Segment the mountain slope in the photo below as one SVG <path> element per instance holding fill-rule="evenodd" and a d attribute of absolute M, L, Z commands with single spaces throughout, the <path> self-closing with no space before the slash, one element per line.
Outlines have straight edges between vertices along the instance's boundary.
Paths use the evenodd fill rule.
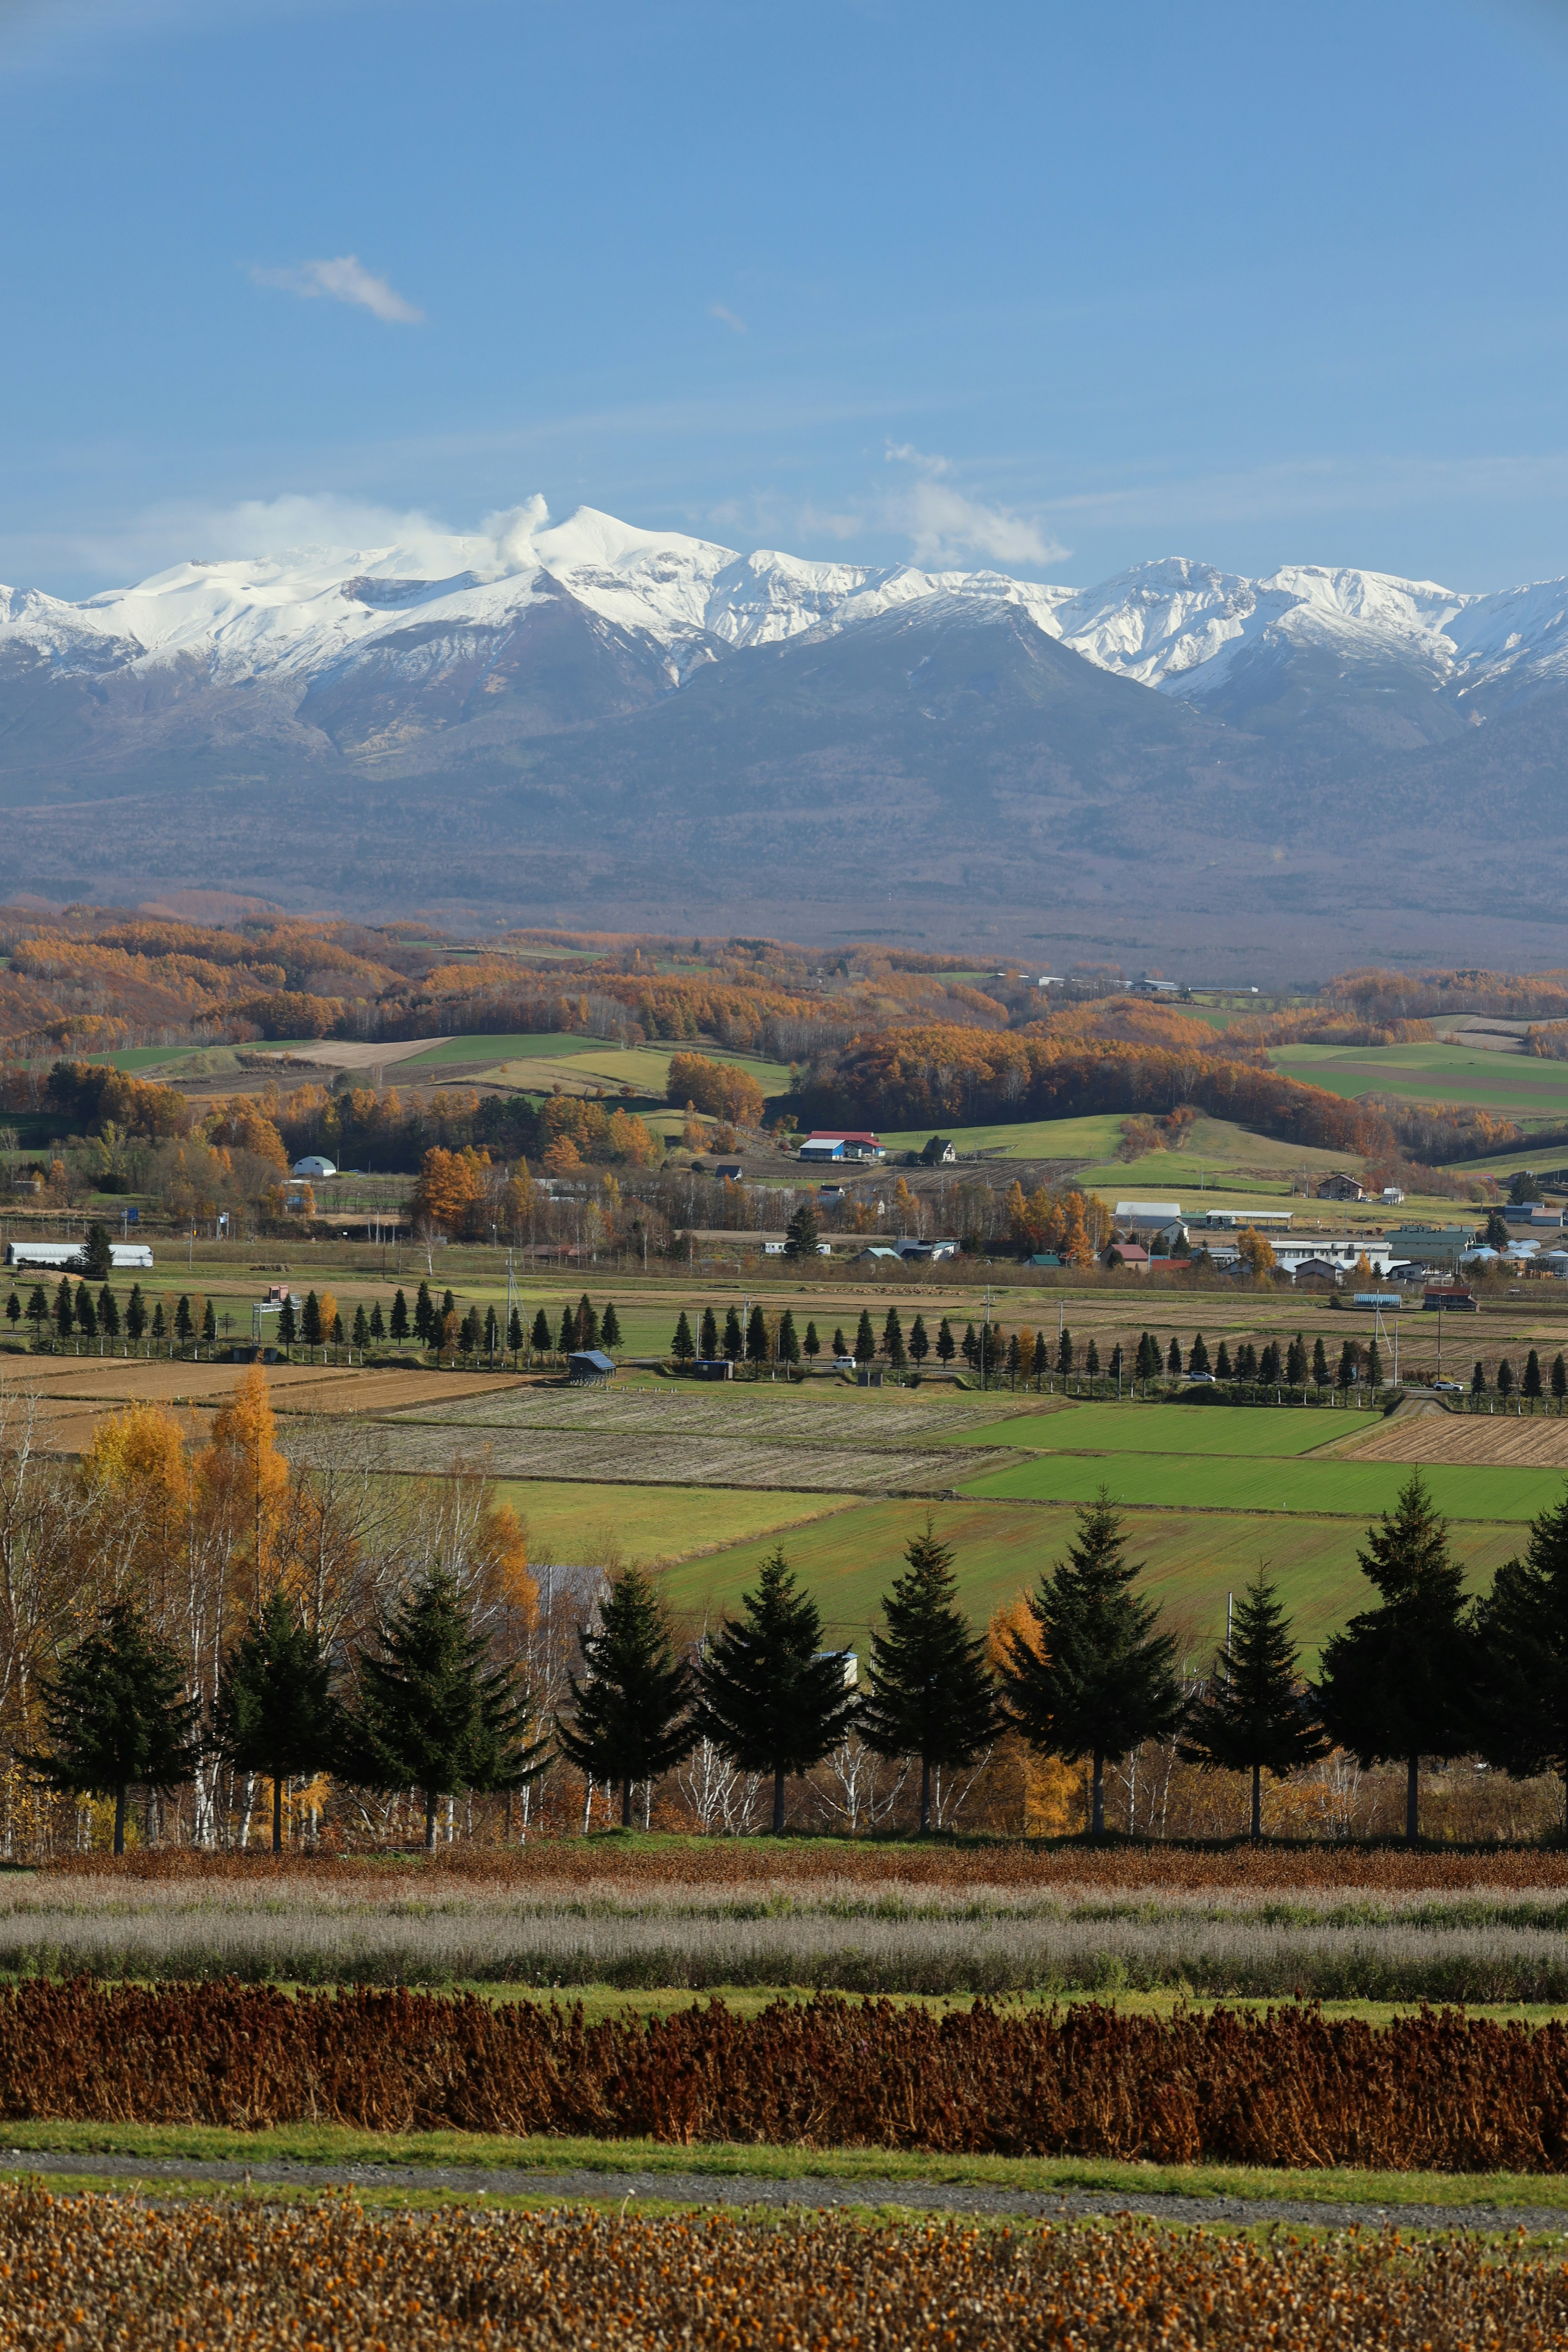
<path fill-rule="evenodd" d="M 1135 953 L 1187 939 L 1213 957 L 1289 958 L 1320 939 L 1338 962 L 1401 937 L 1468 961 L 1521 917 L 1540 926 L 1542 953 L 1564 954 L 1546 858 L 1518 873 L 1527 845 L 1552 842 L 1568 778 L 1568 583 L 1478 597 L 1361 572 L 1300 566 L 1255 583 L 1178 558 L 1141 566 L 1089 592 L 973 573 L 827 564 L 629 527 L 588 509 L 552 527 L 533 508 L 481 536 L 181 565 L 133 588 L 68 604 L 28 590 L 0 592 L 0 887 L 80 897 L 221 886 L 307 905 L 558 912 L 562 919 L 853 932 L 927 923 Z"/>

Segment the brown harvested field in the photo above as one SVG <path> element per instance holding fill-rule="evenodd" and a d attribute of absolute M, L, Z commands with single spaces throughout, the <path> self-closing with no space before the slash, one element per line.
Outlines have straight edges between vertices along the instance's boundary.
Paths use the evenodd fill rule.
<path fill-rule="evenodd" d="M 1463 1415 L 1440 1412 L 1407 1418 L 1402 1412 L 1353 1445 L 1353 1458 L 1358 1462 L 1378 1460 L 1396 1463 L 1475 1465 L 1568 1469 L 1568 1420 L 1500 1415 Z"/>
<path fill-rule="evenodd" d="M 104 1417 L 132 1403 L 154 1403 L 200 1413 L 216 1409 L 231 1395 L 243 1369 L 232 1364 L 125 1359 L 44 1358 L 25 1360 L 0 1378 L 0 1398 L 30 1399 L 37 1403 L 36 1442 L 48 1453 L 68 1454 L 85 1451 Z M 359 1418 L 451 1401 L 455 1376 L 415 1370 L 283 1365 L 264 1368 L 271 1401 L 280 1419 L 314 1415 Z M 467 1392 L 475 1396 L 518 1384 L 510 1375 L 460 1375 Z M 438 1467 L 449 1466 L 451 1443 L 443 1450 Z"/>
<path fill-rule="evenodd" d="M 378 1464 L 388 1471 L 412 1475 L 437 1474 L 450 1467 L 453 1452 L 468 1433 L 490 1474 L 506 1479 L 715 1487 L 785 1488 L 804 1493 L 948 1495 L 958 1476 L 978 1475 L 1010 1460 L 1002 1450 L 975 1448 L 957 1461 L 950 1451 L 880 1449 L 875 1446 L 691 1435 L 678 1428 L 632 1435 L 614 1426 L 597 1431 L 479 1427 L 458 1421 L 382 1423 L 376 1429 Z M 291 1453 L 310 1445 L 309 1434 L 284 1439 Z"/>
<path fill-rule="evenodd" d="M 626 1390 L 571 1390 L 509 1382 L 510 1393 L 480 1396 L 478 1384 L 455 1395 L 448 1379 L 437 1408 L 420 1413 L 420 1420 L 500 1431 L 533 1428 L 660 1437 L 741 1437 L 815 1448 L 838 1444 L 850 1426 L 856 1448 L 900 1447 L 1009 1417 L 1012 1411 L 1033 1415 L 1071 1409 L 1059 1400 L 943 1391 L 858 1391 L 835 1385 L 799 1390 L 768 1383 Z"/>

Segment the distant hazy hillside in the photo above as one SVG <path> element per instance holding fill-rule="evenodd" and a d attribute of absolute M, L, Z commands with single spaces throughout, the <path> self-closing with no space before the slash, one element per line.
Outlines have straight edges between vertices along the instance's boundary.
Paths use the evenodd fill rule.
<path fill-rule="evenodd" d="M 100 898 L 213 887 L 365 911 L 416 905 L 605 923 L 757 924 L 805 935 L 969 931 L 1070 956 L 1184 954 L 1225 971 L 1332 966 L 1405 949 L 1453 961 L 1568 957 L 1554 861 L 1568 732 L 1568 583 L 1478 597 L 1366 572 L 1297 567 L 1252 582 L 1180 559 L 1145 564 L 1087 592 L 971 573 L 821 564 L 633 529 L 587 509 L 553 528 L 523 515 L 503 536 L 193 563 L 79 604 L 0 588 L 0 888 Z"/>

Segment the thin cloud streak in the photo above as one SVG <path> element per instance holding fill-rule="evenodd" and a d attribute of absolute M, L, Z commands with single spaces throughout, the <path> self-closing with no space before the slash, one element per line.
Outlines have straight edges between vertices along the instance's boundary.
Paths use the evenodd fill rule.
<path fill-rule="evenodd" d="M 423 324 L 426 314 L 396 291 L 385 278 L 369 271 L 354 254 L 341 257 L 313 259 L 294 267 L 273 268 L 251 267 L 251 281 L 261 287 L 289 292 L 304 299 L 328 299 L 368 310 L 376 318 L 388 324 Z"/>
<path fill-rule="evenodd" d="M 819 527 L 846 541 L 876 531 L 907 537 L 916 564 L 927 570 L 952 568 L 977 555 L 1003 564 L 1039 567 L 1058 562 L 1070 551 L 1030 518 L 1011 508 L 973 498 L 956 485 L 952 460 L 906 444 L 888 444 L 885 462 L 911 469 L 914 479 L 858 507 L 815 517 Z"/>
<path fill-rule="evenodd" d="M 713 302 L 709 307 L 709 316 L 725 325 L 737 334 L 743 337 L 750 332 L 746 322 L 721 302 Z"/>

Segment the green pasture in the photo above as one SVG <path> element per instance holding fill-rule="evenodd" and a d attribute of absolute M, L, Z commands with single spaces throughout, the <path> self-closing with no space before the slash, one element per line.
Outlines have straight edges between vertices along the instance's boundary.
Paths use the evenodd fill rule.
<path fill-rule="evenodd" d="M 1331 1458 L 1318 1462 L 1215 1456 L 1042 1454 L 963 1484 L 964 1494 L 1018 1501 L 1081 1503 L 1091 1500 L 1103 1486 L 1118 1505 L 1211 1512 L 1342 1514 L 1364 1521 L 1393 1508 L 1412 1471 L 1408 1465 Z M 1526 1522 L 1563 1499 L 1563 1477 L 1561 1472 L 1492 1465 L 1426 1465 L 1422 1470 L 1437 1508 L 1452 1519 Z"/>
<path fill-rule="evenodd" d="M 619 1557 L 655 1566 L 745 1543 L 770 1549 L 779 1531 L 823 1518 L 842 1508 L 849 1498 L 772 1490 L 752 1491 L 525 1480 L 499 1482 L 499 1493 L 526 1525 L 530 1560 L 569 1565 L 593 1564 Z"/>
<path fill-rule="evenodd" d="M 396 1063 L 398 1071 L 411 1071 L 454 1063 L 470 1066 L 503 1058 L 510 1060 L 574 1057 L 606 1050 L 604 1040 L 574 1034 L 542 1033 L 503 1035 L 472 1034 L 447 1038 Z"/>
<path fill-rule="evenodd" d="M 904 1568 L 904 1547 L 931 1519 L 939 1536 L 954 1548 L 959 1597 L 979 1627 L 1064 1556 L 1078 1529 L 1077 1509 L 1068 1504 L 1026 1510 L 978 1497 L 966 1488 L 958 1501 L 866 1500 L 763 1540 L 746 1540 L 668 1568 L 664 1580 L 672 1603 L 698 1620 L 737 1609 L 742 1591 L 753 1586 L 761 1559 L 777 1539 L 822 1611 L 827 1641 L 861 1651 L 892 1582 Z M 1366 1527 L 1358 1519 L 1237 1512 L 1210 1516 L 1133 1507 L 1124 1513 L 1129 1559 L 1144 1566 L 1144 1588 L 1160 1602 L 1194 1662 L 1223 1636 L 1227 1593 L 1239 1591 L 1265 1564 L 1277 1580 L 1309 1670 L 1328 1634 L 1376 1598 L 1357 1566 Z M 1521 1543 L 1518 1527 L 1459 1525 L 1453 1529 L 1453 1549 L 1473 1583 L 1482 1586 Z"/>
<path fill-rule="evenodd" d="M 131 1075 L 166 1071 L 172 1078 L 194 1062 L 199 1062 L 210 1068 L 238 1068 L 236 1048 L 192 1045 L 186 1047 L 150 1046 L 89 1054 L 81 1058 L 94 1065 L 106 1065 Z M 319 1045 L 320 1039 L 267 1040 L 241 1050 L 280 1055 Z M 246 1074 L 259 1078 L 265 1073 Z"/>
<path fill-rule="evenodd" d="M 1430 1102 L 1459 1102 L 1537 1120 L 1568 1119 L 1568 1065 L 1437 1042 L 1377 1047 L 1351 1047 L 1322 1044 L 1293 1044 L 1272 1049 L 1268 1059 L 1283 1074 L 1349 1098 L 1377 1091 Z"/>
<path fill-rule="evenodd" d="M 998 1445 L 1062 1454 L 1079 1451 L 1239 1457 L 1289 1457 L 1311 1452 L 1357 1429 L 1375 1426 L 1375 1415 L 1334 1408 L 1241 1407 L 1121 1402 L 1071 1405 L 1046 1413 L 1019 1415 L 983 1424 L 948 1440 L 954 1445 Z"/>
<path fill-rule="evenodd" d="M 1121 1115 L 1105 1114 L 1062 1119 L 994 1123 L 968 1127 L 942 1127 L 881 1133 L 881 1140 L 889 1152 L 922 1150 L 933 1131 L 952 1141 L 961 1156 L 982 1151 L 999 1151 L 1008 1158 L 1078 1160 L 1113 1153 L 1121 1136 Z"/>
<path fill-rule="evenodd" d="M 1134 1189 L 1173 1186 L 1185 1207 L 1200 1197 L 1199 1189 L 1232 1191 L 1253 1192 L 1261 1200 L 1289 1192 L 1292 1179 L 1302 1168 L 1314 1175 L 1357 1162 L 1327 1150 L 1297 1145 L 1258 1134 L 1233 1121 L 1199 1117 L 1180 1152 L 1159 1151 L 1131 1162 L 1108 1160 L 1103 1168 L 1085 1168 L 1081 1175 L 1100 1187 L 1130 1183 Z"/>
<path fill-rule="evenodd" d="M 1516 1144 L 1505 1151 L 1479 1159 L 1457 1160 L 1447 1163 L 1450 1172 L 1460 1178 L 1492 1175 L 1504 1180 L 1521 1168 L 1533 1165 L 1552 1170 L 1568 1167 L 1568 1143 L 1549 1146 L 1532 1150 L 1529 1139 L 1525 1143 Z M 1563 1189 L 1561 1184 L 1548 1188 L 1560 1196 Z"/>

